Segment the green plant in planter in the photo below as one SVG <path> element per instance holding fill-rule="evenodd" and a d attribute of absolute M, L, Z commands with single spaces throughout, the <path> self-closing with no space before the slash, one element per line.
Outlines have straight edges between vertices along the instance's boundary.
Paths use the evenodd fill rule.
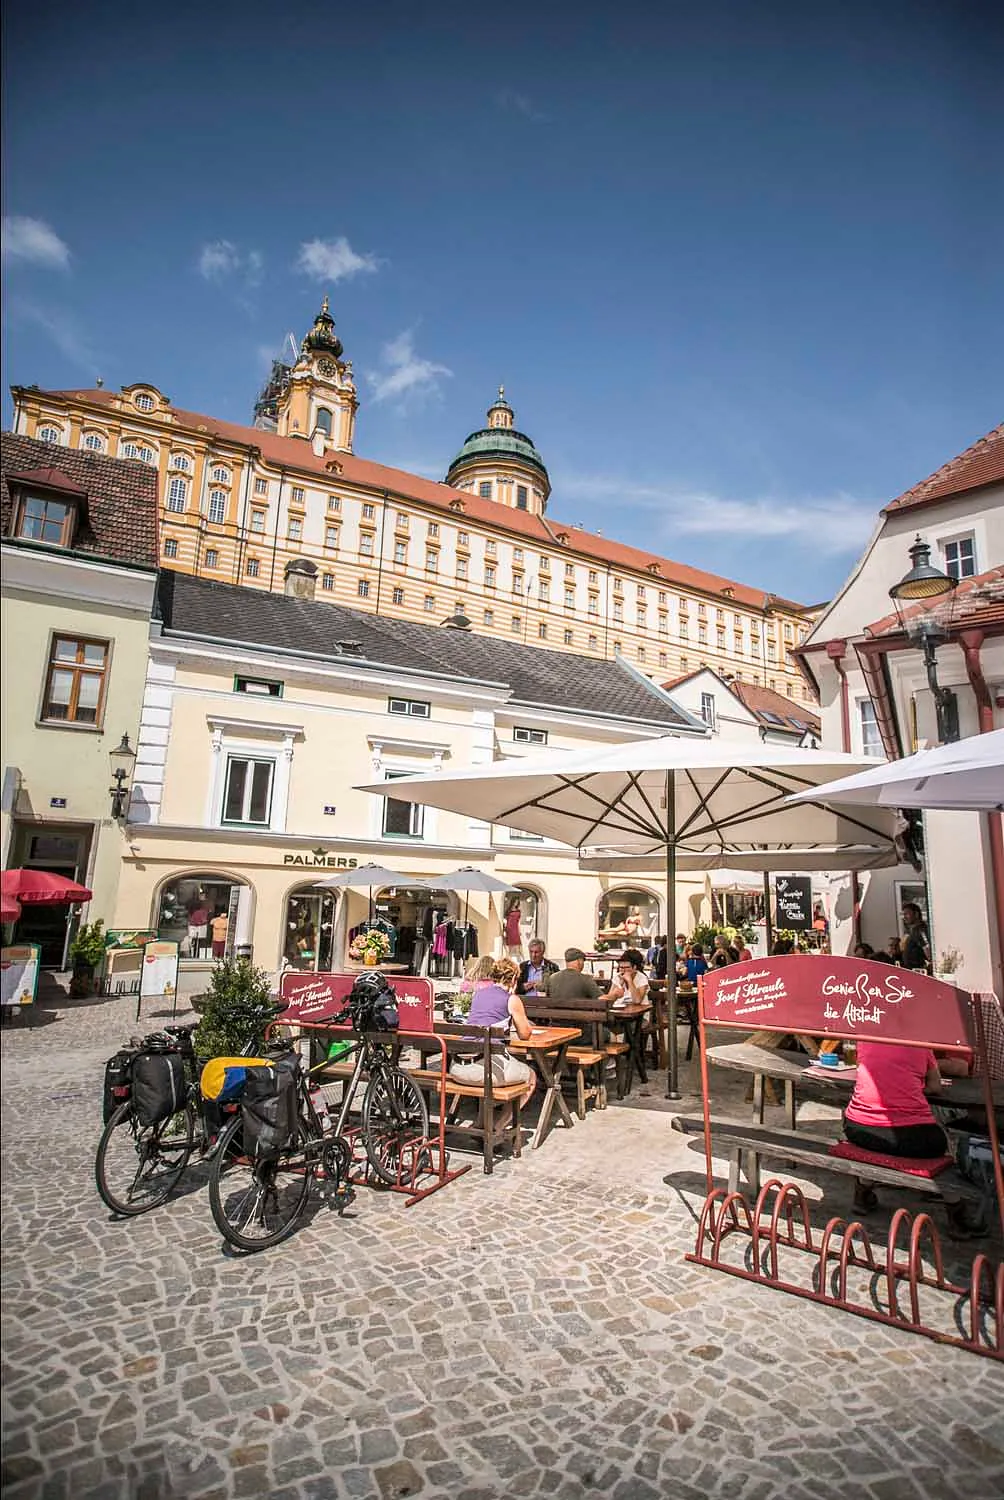
<path fill-rule="evenodd" d="M 69 954 L 72 970 L 70 993 L 76 997 L 92 993 L 94 972 L 104 958 L 106 943 L 103 920 L 99 919 L 93 923 L 84 923 L 79 926 L 70 945 Z"/>
<path fill-rule="evenodd" d="M 203 998 L 200 1022 L 193 1039 L 197 1055 L 206 1057 L 238 1055 L 248 1043 L 263 1044 L 260 1009 L 271 1002 L 271 981 L 266 971 L 257 967 L 246 957 L 220 960 L 212 971 L 209 990 Z"/>

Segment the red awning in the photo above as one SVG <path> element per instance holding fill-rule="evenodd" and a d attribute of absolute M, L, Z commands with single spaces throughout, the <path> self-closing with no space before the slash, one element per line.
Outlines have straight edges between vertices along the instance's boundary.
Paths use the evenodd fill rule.
<path fill-rule="evenodd" d="M 64 877 L 42 870 L 18 868 L 4 871 L 0 880 L 0 888 L 5 906 L 10 902 L 24 904 L 70 904 L 87 902 L 93 898 L 91 890 Z"/>
<path fill-rule="evenodd" d="M 21 907 L 19 902 L 3 894 L 0 898 L 0 923 L 11 923 L 17 921 L 21 914 Z"/>

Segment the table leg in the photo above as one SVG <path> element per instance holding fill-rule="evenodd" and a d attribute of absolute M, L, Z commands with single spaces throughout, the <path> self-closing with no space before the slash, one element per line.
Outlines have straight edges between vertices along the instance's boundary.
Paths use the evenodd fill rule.
<path fill-rule="evenodd" d="M 792 1131 L 796 1130 L 797 1126 L 796 1113 L 796 1104 L 794 1084 L 794 1080 L 786 1080 L 784 1084 L 785 1094 L 785 1104 L 789 1126 Z"/>
<path fill-rule="evenodd" d="M 765 1076 L 758 1072 L 754 1075 L 753 1090 L 753 1112 L 754 1120 L 763 1125 L 764 1119 L 765 1095 Z"/>
<path fill-rule="evenodd" d="M 544 1051 L 537 1052 L 536 1057 L 545 1085 L 545 1093 L 532 1146 L 535 1150 L 542 1144 L 550 1130 L 552 1114 L 556 1106 L 560 1117 L 567 1128 L 572 1128 L 574 1121 L 561 1094 L 561 1079 L 567 1043 L 561 1045 L 553 1059 Z"/>

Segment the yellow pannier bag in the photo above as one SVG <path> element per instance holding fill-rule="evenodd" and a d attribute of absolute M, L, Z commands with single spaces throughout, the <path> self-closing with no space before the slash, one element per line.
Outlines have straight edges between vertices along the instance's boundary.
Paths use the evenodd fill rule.
<path fill-rule="evenodd" d="M 268 1065 L 267 1059 L 241 1056 L 237 1057 L 216 1057 L 207 1062 L 202 1071 L 200 1082 L 200 1090 L 204 1098 L 219 1103 L 229 1103 L 241 1098 L 248 1072 L 256 1068 Z"/>

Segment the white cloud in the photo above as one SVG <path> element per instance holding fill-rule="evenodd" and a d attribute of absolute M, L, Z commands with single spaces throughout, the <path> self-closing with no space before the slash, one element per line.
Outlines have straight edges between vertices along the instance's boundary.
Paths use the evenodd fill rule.
<path fill-rule="evenodd" d="M 301 244 L 296 264 L 297 269 L 317 280 L 333 284 L 361 273 L 375 273 L 380 263 L 376 255 L 354 252 L 345 236 L 329 241 L 314 239 Z"/>
<path fill-rule="evenodd" d="M 264 260 L 261 252 L 255 250 L 243 251 L 230 240 L 221 239 L 204 244 L 199 253 L 196 264 L 200 275 L 207 281 L 218 283 L 231 282 L 248 289 L 258 286 L 262 279 Z"/>
<path fill-rule="evenodd" d="M 797 501 L 763 497 L 744 500 L 602 476 L 570 476 L 555 480 L 555 491 L 564 498 L 632 508 L 653 515 L 652 526 L 667 543 L 679 535 L 710 536 L 729 541 L 738 537 L 775 538 L 800 544 L 811 543 L 818 553 L 849 554 L 859 551 L 875 525 L 879 502 L 857 498 L 840 492 L 832 496 L 802 498 Z"/>
<path fill-rule="evenodd" d="M 383 347 L 382 356 L 386 368 L 380 372 L 367 374 L 367 380 L 373 391 L 375 401 L 399 400 L 437 392 L 440 378 L 453 376 L 449 368 L 418 356 L 414 348 L 413 331 L 407 329 Z"/>
<path fill-rule="evenodd" d="M 18 261 L 34 265 L 65 270 L 69 267 L 70 255 L 69 248 L 50 226 L 43 221 L 25 216 L 4 216 L 2 223 L 2 253 L 5 260 Z"/>
<path fill-rule="evenodd" d="M 495 101 L 498 107 L 505 111 L 519 114 L 528 120 L 537 123 L 547 122 L 548 116 L 538 109 L 526 95 L 518 91 L 506 89 L 498 92 L 495 97 Z"/>
<path fill-rule="evenodd" d="M 54 345 L 69 362 L 84 369 L 91 375 L 97 374 L 100 368 L 97 354 L 91 345 L 87 336 L 72 313 L 40 307 L 32 303 L 19 300 L 16 309 L 16 316 L 33 323 L 43 330 Z"/>

